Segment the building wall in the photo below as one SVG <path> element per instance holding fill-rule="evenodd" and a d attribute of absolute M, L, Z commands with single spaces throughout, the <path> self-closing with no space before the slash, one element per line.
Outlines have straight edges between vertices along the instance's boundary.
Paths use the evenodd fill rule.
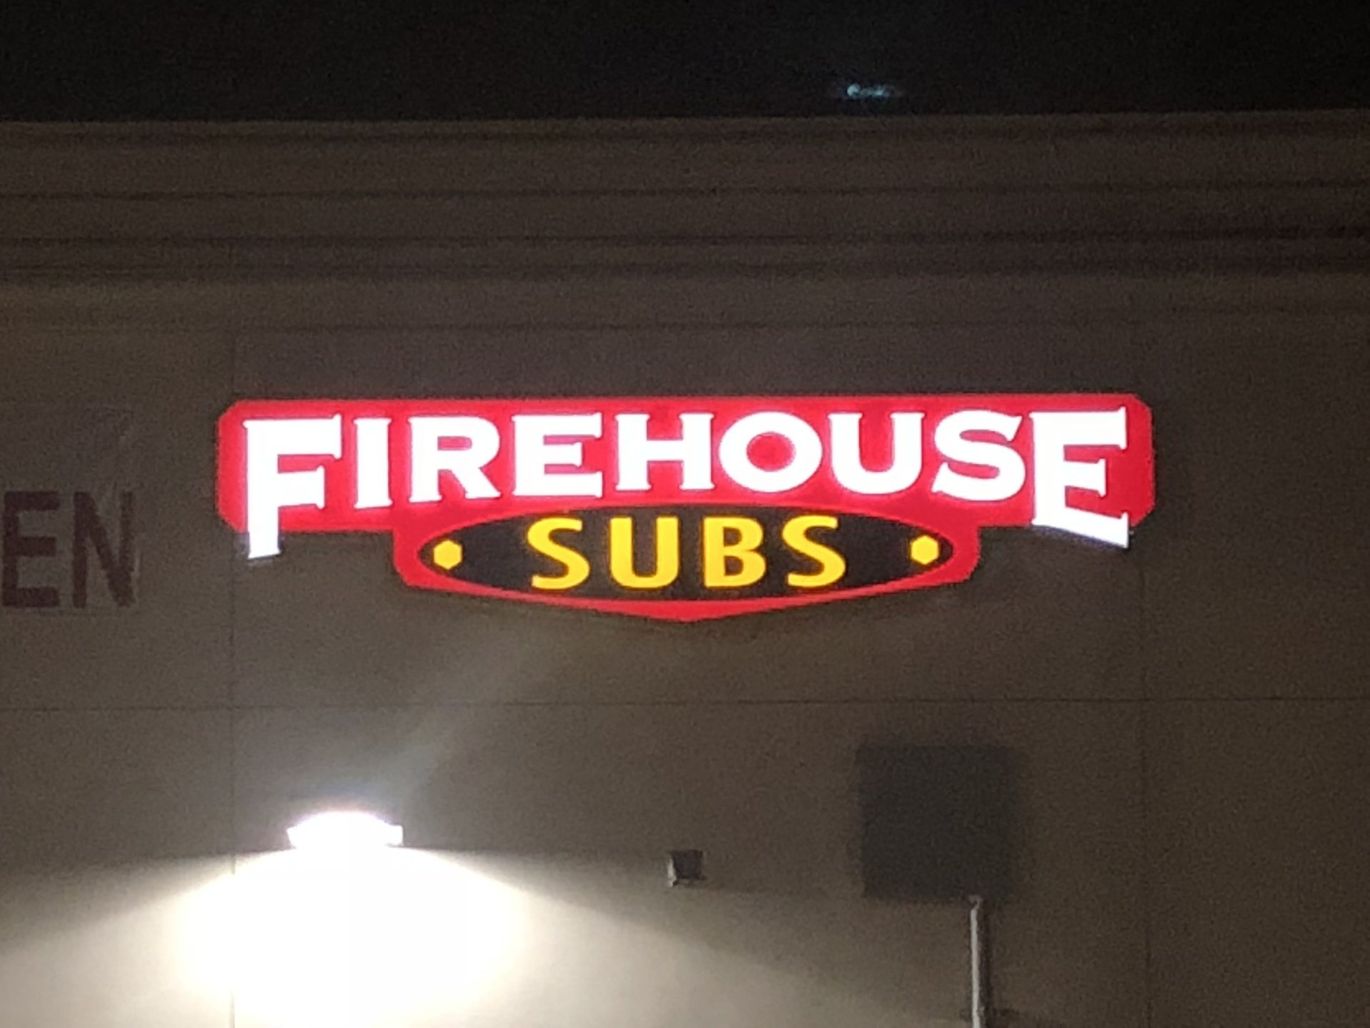
<path fill-rule="evenodd" d="M 1362 829 L 1370 815 L 1365 558 L 1367 333 L 1364 118 L 1267 117 L 349 128 L 7 128 L 0 158 L 2 404 L 43 412 L 98 453 L 92 409 L 124 411 L 136 429 L 137 604 L 127 609 L 0 612 L 0 1024 L 53 1026 L 482 1025 L 940 1026 L 966 1023 L 965 914 L 955 905 L 883 903 L 861 897 L 854 753 L 863 742 L 1002 745 L 1022 757 L 1019 887 L 993 915 L 994 1006 L 1015 1026 L 1350 1026 L 1370 1022 Z M 383 538 L 288 537 L 282 559 L 250 566 L 213 511 L 214 418 L 237 397 L 1042 391 L 1136 391 L 1154 410 L 1158 507 L 1121 554 L 1024 531 L 990 534 L 972 580 L 958 586 L 690 627 L 426 594 L 400 585 Z M 275 852 L 295 814 L 340 799 L 372 802 L 399 815 L 414 848 L 346 873 Z M 668 891 L 661 856 L 676 846 L 707 850 L 708 885 Z M 44 432 L 0 481 L 42 475 Z"/>

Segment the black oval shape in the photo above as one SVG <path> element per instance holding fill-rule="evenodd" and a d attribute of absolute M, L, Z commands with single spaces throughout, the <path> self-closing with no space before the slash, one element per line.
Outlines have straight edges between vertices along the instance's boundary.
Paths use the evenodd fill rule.
<path fill-rule="evenodd" d="M 721 600 L 810 595 L 838 592 L 914 577 L 945 564 L 952 554 L 952 544 L 935 532 L 904 522 L 858 514 L 785 507 L 722 507 L 677 505 L 670 507 L 599 508 L 520 516 L 468 526 L 431 539 L 420 548 L 420 560 L 436 574 L 516 593 L 601 599 Z M 764 560 L 764 572 L 749 584 L 728 586 L 708 585 L 705 578 L 705 518 L 746 519 L 760 527 L 761 541 L 754 551 Z M 656 530 L 659 517 L 678 520 L 678 572 L 672 581 L 657 587 L 640 588 L 624 585 L 611 574 L 611 522 L 617 518 L 632 518 L 633 570 L 645 577 L 657 572 Z M 534 577 L 570 579 L 567 565 L 530 544 L 529 529 L 548 518 L 574 520 L 580 529 L 563 527 L 549 534 L 552 541 L 585 557 L 589 574 L 569 588 L 534 586 Z M 811 522 L 804 535 L 810 542 L 839 554 L 845 567 L 840 579 L 818 586 L 799 584 L 819 572 L 823 562 L 792 547 L 784 538 L 785 525 L 797 517 L 833 518 L 836 527 Z M 722 558 L 726 569 L 739 573 L 749 558 Z M 738 529 L 722 529 L 722 537 L 737 542 Z"/>

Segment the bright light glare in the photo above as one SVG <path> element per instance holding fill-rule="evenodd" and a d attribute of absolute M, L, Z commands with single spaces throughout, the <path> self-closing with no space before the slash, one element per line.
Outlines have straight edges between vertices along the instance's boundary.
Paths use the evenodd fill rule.
<path fill-rule="evenodd" d="M 380 847 L 355 860 L 293 850 L 244 857 L 218 894 L 219 917 L 202 919 L 213 926 L 217 953 L 207 954 L 230 969 L 238 1024 L 278 1028 L 384 1028 L 493 1023 L 487 1004 L 499 994 L 510 968 L 520 966 L 513 954 L 528 922 L 523 895 L 450 857 L 414 849 Z"/>
<path fill-rule="evenodd" d="M 403 826 L 388 823 L 375 815 L 360 811 L 331 811 L 312 816 L 288 829 L 287 834 L 291 846 L 297 849 L 340 853 L 400 846 L 403 842 Z"/>

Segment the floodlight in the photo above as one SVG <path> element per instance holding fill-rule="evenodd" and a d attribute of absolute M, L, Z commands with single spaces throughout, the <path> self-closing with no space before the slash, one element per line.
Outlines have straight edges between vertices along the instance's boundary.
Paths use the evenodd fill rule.
<path fill-rule="evenodd" d="M 348 852 L 400 846 L 403 842 L 403 830 L 401 825 L 389 823 L 376 815 L 363 811 L 329 811 L 313 815 L 289 828 L 287 834 L 291 846 L 297 849 L 334 852 Z"/>

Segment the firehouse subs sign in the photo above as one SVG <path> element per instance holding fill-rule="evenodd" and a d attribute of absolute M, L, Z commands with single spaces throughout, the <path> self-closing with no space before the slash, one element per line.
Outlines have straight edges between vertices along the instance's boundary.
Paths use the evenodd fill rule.
<path fill-rule="evenodd" d="M 966 579 L 977 564 L 981 529 L 1032 526 L 1120 548 L 1153 507 L 1153 460 L 1149 410 L 1132 395 L 1073 394 L 722 398 L 711 397 L 509 400 L 246 401 L 229 408 L 219 424 L 219 507 L 224 520 L 244 536 L 250 560 L 278 555 L 284 534 L 388 532 L 400 577 L 414 587 L 688 621 L 948 584 Z"/>

